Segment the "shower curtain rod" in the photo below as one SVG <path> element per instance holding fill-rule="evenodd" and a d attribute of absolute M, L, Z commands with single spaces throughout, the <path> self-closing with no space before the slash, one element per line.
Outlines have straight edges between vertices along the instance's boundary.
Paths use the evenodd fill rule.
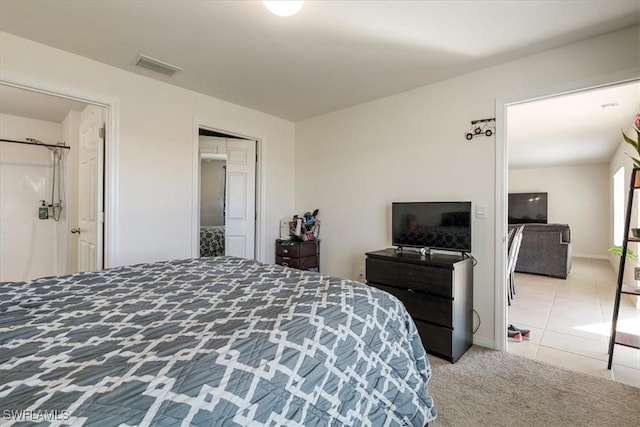
<path fill-rule="evenodd" d="M 36 142 L 23 141 L 4 139 L 0 139 L 0 141 L 5 142 L 24 144 L 31 145 L 41 146 L 55 148 L 59 148 L 70 149 L 71 147 L 64 145 L 60 145 L 48 144 Z"/>

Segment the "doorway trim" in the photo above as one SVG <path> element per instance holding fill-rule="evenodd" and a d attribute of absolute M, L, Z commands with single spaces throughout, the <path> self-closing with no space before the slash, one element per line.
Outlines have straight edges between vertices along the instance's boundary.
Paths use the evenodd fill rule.
<path fill-rule="evenodd" d="M 495 175 L 495 208 L 496 216 L 495 220 L 494 287 L 494 349 L 503 351 L 507 350 L 507 287 L 506 274 L 499 273 L 506 271 L 507 207 L 506 201 L 508 192 L 508 162 L 506 134 L 508 117 L 507 112 L 508 107 L 526 102 L 615 85 L 639 81 L 640 67 L 626 70 L 585 80 L 573 82 L 514 96 L 497 98 L 495 102 L 496 124 Z"/>
<path fill-rule="evenodd" d="M 255 141 L 256 144 L 255 185 L 254 260 L 263 261 L 263 247 L 264 235 L 263 237 L 264 223 L 263 186 L 264 184 L 262 162 L 262 149 L 263 139 L 258 137 L 248 135 L 235 131 L 229 131 L 211 124 L 204 119 L 196 118 L 194 121 L 192 151 L 192 168 L 193 172 L 192 197 L 192 241 L 191 256 L 195 258 L 199 253 L 200 199 L 200 165 L 199 142 L 199 130 L 202 129 L 238 137 L 244 139 Z"/>
<path fill-rule="evenodd" d="M 118 195 L 118 168 L 117 155 L 118 151 L 119 107 L 117 99 L 105 97 L 96 97 L 90 96 L 83 92 L 75 92 L 52 86 L 44 85 L 40 83 L 21 82 L 14 80 L 0 79 L 0 84 L 16 88 L 53 96 L 77 101 L 105 108 L 105 138 L 104 177 L 102 181 L 104 198 L 103 264 L 103 269 L 118 265 L 117 223 L 118 213 L 117 205 Z"/>

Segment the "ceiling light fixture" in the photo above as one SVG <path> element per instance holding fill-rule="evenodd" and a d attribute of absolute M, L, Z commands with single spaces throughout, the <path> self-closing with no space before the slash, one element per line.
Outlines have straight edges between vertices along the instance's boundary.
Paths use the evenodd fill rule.
<path fill-rule="evenodd" d="M 294 15 L 300 11 L 303 6 L 304 1 L 289 0 L 273 1 L 269 1 L 265 0 L 263 2 L 266 8 L 272 13 L 279 16 L 290 16 Z"/>

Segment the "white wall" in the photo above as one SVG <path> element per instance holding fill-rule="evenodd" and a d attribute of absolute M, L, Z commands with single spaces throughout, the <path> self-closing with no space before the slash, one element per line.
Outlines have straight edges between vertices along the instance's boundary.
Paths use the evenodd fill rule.
<path fill-rule="evenodd" d="M 40 220 L 38 216 L 39 201 L 44 200 L 49 204 L 51 200 L 52 170 L 51 155 L 49 150 L 43 147 L 0 142 L 0 281 L 21 281 L 49 275 L 62 274 L 66 272 L 60 265 L 64 266 L 67 253 L 59 251 L 58 233 L 65 228 L 65 221 L 56 222 L 52 219 Z M 35 138 L 45 143 L 54 144 L 62 140 L 62 126 L 58 123 L 32 119 L 4 114 L 0 114 L 0 138 L 23 141 L 27 138 Z"/>
<path fill-rule="evenodd" d="M 467 200 L 486 207 L 487 219 L 473 219 L 472 246 L 478 263 L 474 271 L 474 305 L 482 321 L 474 342 L 494 346 L 495 280 L 494 261 L 495 241 L 495 137 L 479 137 L 467 142 L 464 135 L 473 119 L 495 117 L 496 98 L 506 98 L 639 67 L 639 29 L 634 28 L 563 47 L 417 89 L 313 118 L 296 124 L 296 210 L 301 213 L 310 206 L 319 208 L 322 222 L 322 271 L 327 274 L 355 277 L 363 264 L 365 252 L 391 246 L 390 207 L 392 201 Z"/>
<path fill-rule="evenodd" d="M 513 193 L 532 192 L 548 192 L 548 222 L 568 224 L 571 230 L 572 256 L 608 259 L 610 212 L 609 199 L 610 183 L 609 168 L 608 164 L 588 165 L 511 170 L 508 174 L 509 192 Z"/>
<path fill-rule="evenodd" d="M 278 224 L 281 217 L 290 216 L 293 208 L 294 123 L 161 82 L 5 33 L 0 33 L 0 76 L 2 80 L 33 86 L 112 104 L 117 126 L 115 134 L 107 136 L 116 156 L 111 166 L 115 172 L 115 217 L 107 218 L 115 228 L 113 240 L 109 242 L 113 259 L 107 259 L 107 266 L 189 257 L 196 237 L 194 219 L 193 165 L 194 127 L 200 125 L 257 138 L 262 142 L 262 193 L 263 215 L 261 224 L 263 237 L 259 259 L 273 263 L 273 240 L 278 237 Z"/>

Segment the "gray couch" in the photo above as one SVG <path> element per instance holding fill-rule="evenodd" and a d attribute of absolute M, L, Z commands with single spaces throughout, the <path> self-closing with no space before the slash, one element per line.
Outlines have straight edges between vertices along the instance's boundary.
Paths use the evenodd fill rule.
<path fill-rule="evenodd" d="M 522 235 L 522 241 L 515 269 L 516 272 L 546 275 L 566 279 L 571 267 L 571 256 L 572 252 L 571 248 L 570 227 L 565 224 L 525 224 Z"/>

